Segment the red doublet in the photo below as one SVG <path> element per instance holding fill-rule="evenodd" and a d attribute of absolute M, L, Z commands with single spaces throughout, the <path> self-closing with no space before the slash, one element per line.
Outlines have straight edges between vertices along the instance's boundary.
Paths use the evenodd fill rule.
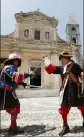
<path fill-rule="evenodd" d="M 45 69 L 49 75 L 50 74 L 52 73 L 56 70 L 56 66 L 51 64 L 46 67 L 45 68 Z"/>
<path fill-rule="evenodd" d="M 24 78 L 24 73 L 14 72 L 12 77 L 12 81 L 14 81 L 19 84 L 22 82 L 23 82 Z"/>

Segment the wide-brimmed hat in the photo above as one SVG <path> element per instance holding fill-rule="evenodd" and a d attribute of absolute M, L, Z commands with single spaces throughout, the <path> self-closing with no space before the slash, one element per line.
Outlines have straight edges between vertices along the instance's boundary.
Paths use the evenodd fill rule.
<path fill-rule="evenodd" d="M 21 65 L 22 59 L 18 54 L 14 53 L 13 53 L 9 55 L 8 59 L 4 61 L 4 65 L 9 65 L 13 64 L 13 62 L 14 60 L 18 60 L 18 66 L 16 67 L 20 67 Z"/>
<path fill-rule="evenodd" d="M 62 52 L 64 53 L 60 53 L 59 58 L 60 61 L 62 57 L 63 59 L 63 57 L 66 58 L 71 59 L 69 58 L 74 57 L 72 55 L 67 52 Z"/>

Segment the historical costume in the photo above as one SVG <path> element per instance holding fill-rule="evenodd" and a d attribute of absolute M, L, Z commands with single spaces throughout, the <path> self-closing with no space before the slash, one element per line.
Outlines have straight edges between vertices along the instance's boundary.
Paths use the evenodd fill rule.
<path fill-rule="evenodd" d="M 83 128 L 84 126 L 84 97 L 82 96 L 81 98 L 80 94 L 81 96 L 81 83 L 79 81 L 79 77 L 80 77 L 84 78 L 84 73 L 82 68 L 77 64 L 73 61 L 71 59 L 72 55 L 68 54 L 70 53 L 65 52 L 60 54 L 59 59 L 61 61 L 62 65 L 60 66 L 56 66 L 52 64 L 51 63 L 50 61 L 46 56 L 44 60 L 45 65 L 45 69 L 48 73 L 49 74 L 60 74 L 62 79 L 62 84 L 60 90 L 60 94 L 62 98 L 61 103 L 61 107 L 59 108 L 59 112 L 62 116 L 63 122 L 63 130 L 58 134 L 61 136 L 62 136 L 70 131 L 69 127 L 67 123 L 67 116 L 71 107 L 78 107 L 78 108 L 81 112 L 83 119 Z"/>
<path fill-rule="evenodd" d="M 20 112 L 20 103 L 16 94 L 15 91 L 18 87 L 18 84 L 25 86 L 25 84 L 23 80 L 25 80 L 23 79 L 31 76 L 31 74 L 23 73 L 19 73 L 17 70 L 17 68 L 21 66 L 21 63 L 22 59 L 15 53 L 11 54 L 10 54 L 8 59 L 4 62 L 4 67 L 1 72 L 0 79 L 0 110 L 6 110 L 10 115 L 11 113 L 11 124 L 8 131 L 8 134 L 14 134 L 21 133 L 24 131 L 20 129 L 17 126 L 16 122 L 17 116 Z"/>

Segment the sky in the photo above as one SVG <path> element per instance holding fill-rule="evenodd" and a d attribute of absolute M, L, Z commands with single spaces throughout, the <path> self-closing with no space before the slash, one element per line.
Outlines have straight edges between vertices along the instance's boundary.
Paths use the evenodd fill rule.
<path fill-rule="evenodd" d="M 58 29 L 58 33 L 60 37 L 66 40 L 66 25 L 68 21 L 69 15 L 72 13 L 80 26 L 80 33 L 81 39 L 81 43 L 83 43 L 83 0 L 1 0 L 1 34 L 4 35 L 10 34 L 15 28 L 16 21 L 14 16 L 15 14 L 20 12 L 20 11 L 24 12 L 28 12 L 37 10 L 39 7 L 40 11 L 41 12 L 42 12 L 47 15 L 50 16 L 54 16 L 57 20 L 58 18 L 58 24 L 59 22 L 57 29 Z"/>

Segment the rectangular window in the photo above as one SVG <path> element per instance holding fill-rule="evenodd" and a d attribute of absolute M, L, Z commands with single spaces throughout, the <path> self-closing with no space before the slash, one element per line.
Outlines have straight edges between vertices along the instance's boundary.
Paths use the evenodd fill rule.
<path fill-rule="evenodd" d="M 40 40 L 40 31 L 36 31 L 35 29 L 35 33 L 34 38 L 36 40 Z"/>

